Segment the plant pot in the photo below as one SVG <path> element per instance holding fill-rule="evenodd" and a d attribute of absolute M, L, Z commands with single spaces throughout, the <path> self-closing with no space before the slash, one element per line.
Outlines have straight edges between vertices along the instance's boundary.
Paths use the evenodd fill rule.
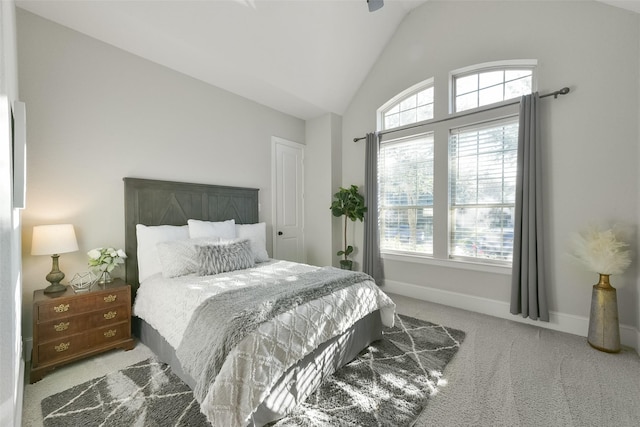
<path fill-rule="evenodd" d="M 340 260 L 340 268 L 346 270 L 352 270 L 353 265 L 353 261 L 351 260 Z"/>

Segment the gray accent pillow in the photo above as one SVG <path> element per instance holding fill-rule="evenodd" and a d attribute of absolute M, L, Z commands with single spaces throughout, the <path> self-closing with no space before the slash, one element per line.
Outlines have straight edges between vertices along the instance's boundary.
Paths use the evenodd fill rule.
<path fill-rule="evenodd" d="M 218 274 L 224 272 L 239 270 L 249 268 L 254 266 L 254 257 L 248 238 L 241 240 L 226 241 L 210 245 L 200 245 L 196 246 L 196 258 L 198 266 L 197 274 L 201 276 Z"/>

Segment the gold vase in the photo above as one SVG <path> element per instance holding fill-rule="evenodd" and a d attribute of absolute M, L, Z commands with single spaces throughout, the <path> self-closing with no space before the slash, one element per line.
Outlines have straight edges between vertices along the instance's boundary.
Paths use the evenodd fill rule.
<path fill-rule="evenodd" d="M 593 347 L 599 350 L 612 353 L 616 353 L 620 351 L 620 339 L 616 289 L 609 284 L 609 274 L 600 274 L 600 282 L 593 286 L 590 316 L 589 322 L 588 343 Z"/>

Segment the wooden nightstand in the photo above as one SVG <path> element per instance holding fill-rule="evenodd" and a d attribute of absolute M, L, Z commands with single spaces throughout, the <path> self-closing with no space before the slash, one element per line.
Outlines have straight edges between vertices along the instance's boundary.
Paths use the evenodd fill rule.
<path fill-rule="evenodd" d="M 116 279 L 111 283 L 104 285 L 93 285 L 89 291 L 75 294 L 70 285 L 65 292 L 58 294 L 44 294 L 42 289 L 35 291 L 33 301 L 33 345 L 30 378 L 30 384 L 38 381 L 48 372 L 59 366 L 109 350 L 119 348 L 131 350 L 136 344 L 131 336 L 131 287 L 120 279 Z"/>

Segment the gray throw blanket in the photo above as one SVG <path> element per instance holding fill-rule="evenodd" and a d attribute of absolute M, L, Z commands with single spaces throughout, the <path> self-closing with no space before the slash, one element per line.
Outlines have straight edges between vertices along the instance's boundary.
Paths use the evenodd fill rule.
<path fill-rule="evenodd" d="M 300 305 L 362 281 L 373 279 L 365 273 L 348 271 L 330 267 L 324 267 L 314 271 L 289 277 L 278 283 L 252 286 L 229 290 L 208 299 L 195 310 L 176 353 L 183 368 L 196 382 L 194 394 L 198 402 L 202 402 L 207 393 L 209 387 L 220 370 L 228 354 L 239 342 L 263 323 L 283 313 Z"/>

